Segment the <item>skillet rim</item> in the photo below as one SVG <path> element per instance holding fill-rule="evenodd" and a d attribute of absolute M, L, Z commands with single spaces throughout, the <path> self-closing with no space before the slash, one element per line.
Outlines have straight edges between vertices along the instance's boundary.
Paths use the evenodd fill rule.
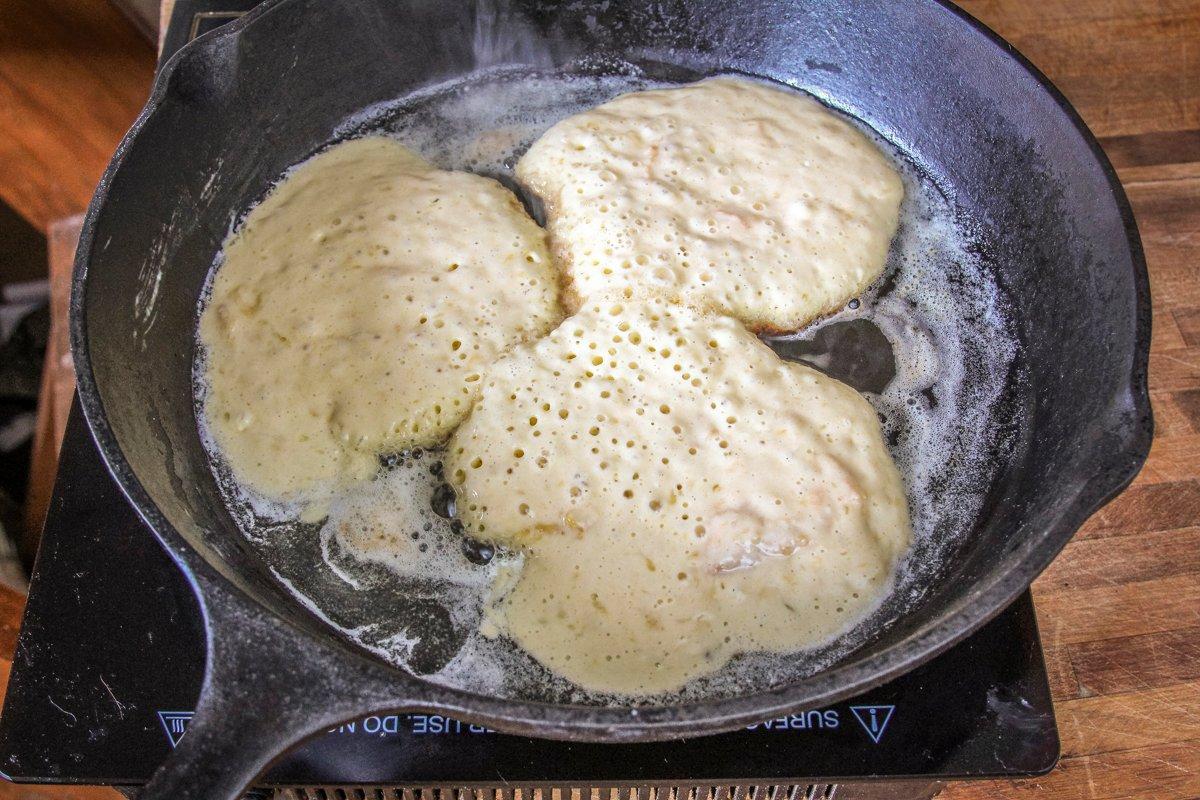
<path fill-rule="evenodd" d="M 583 706 L 497 698 L 437 684 L 387 664 L 331 631 L 329 637 L 341 644 L 346 656 L 384 666 L 396 684 L 411 687 L 412 704 L 456 712 L 510 732 L 593 741 L 648 741 L 724 731 L 800 709 L 828 705 L 879 685 L 932 658 L 965 638 L 1010 605 L 1051 562 L 1088 517 L 1128 486 L 1146 461 L 1154 431 L 1147 384 L 1151 319 L 1149 278 L 1141 241 L 1130 203 L 1110 161 L 1074 107 L 1037 67 L 991 29 L 948 0 L 912 0 L 931 3 L 948 12 L 1025 71 L 1065 115 L 1101 170 L 1120 218 L 1129 251 L 1135 295 L 1134 351 L 1131 373 L 1113 398 L 1129 397 L 1132 417 L 1120 445 L 1107 456 L 1106 482 L 1090 481 L 1069 502 L 1057 525 L 1047 527 L 1021 547 L 1026 551 L 1003 571 L 984 576 L 969 593 L 906 638 L 859 663 L 837 664 L 800 682 L 736 697 L 651 707 Z M 89 261 L 96 244 L 96 222 L 113 180 L 142 129 L 169 98 L 168 86 L 186 54 L 240 33 L 281 8 L 309 0 L 265 0 L 242 17 L 191 41 L 160 65 L 148 101 L 117 148 L 98 185 L 85 216 L 76 253 L 70 301 L 70 337 L 81 408 L 104 462 L 120 489 L 184 575 L 204 613 L 207 641 L 205 692 L 212 674 L 213 615 L 209 605 L 222 599 L 212 589 L 235 595 L 302 640 L 313 641 L 314 635 L 254 599 L 218 571 L 164 517 L 125 459 L 106 414 L 91 364 L 85 308 Z"/>

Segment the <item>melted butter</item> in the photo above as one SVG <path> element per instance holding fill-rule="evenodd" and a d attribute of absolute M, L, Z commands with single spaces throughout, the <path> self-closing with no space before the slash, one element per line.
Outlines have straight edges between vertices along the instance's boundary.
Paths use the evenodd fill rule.
<path fill-rule="evenodd" d="M 483 587 L 488 579 L 482 564 L 472 563 L 464 551 L 462 538 L 453 533 L 450 523 L 430 501 L 441 483 L 440 470 L 430 469 L 439 463 L 437 451 L 424 451 L 417 455 L 409 455 L 371 481 L 363 482 L 344 492 L 332 503 L 321 532 L 322 540 L 335 539 L 348 554 L 362 562 L 376 563 L 403 577 L 428 581 L 446 581 L 462 587 Z"/>
<path fill-rule="evenodd" d="M 742 80 L 721 77 L 680 88 L 630 93 L 557 123 L 535 143 L 517 165 L 517 176 L 544 201 L 554 250 L 568 279 L 567 305 L 573 310 L 591 297 L 619 289 L 665 292 L 686 302 L 732 314 L 758 330 L 790 331 L 838 308 L 881 274 L 897 224 L 904 184 L 884 154 L 861 132 L 808 96 Z"/>
<path fill-rule="evenodd" d="M 543 340 L 520 347 L 489 369 L 474 411 L 451 439 L 445 471 L 459 491 L 459 513 L 473 535 L 523 552 L 526 559 L 513 588 L 491 602 L 490 623 L 551 669 L 588 690 L 642 695 L 676 689 L 694 677 L 714 672 L 740 651 L 790 652 L 818 645 L 843 632 L 878 603 L 911 536 L 903 484 L 885 446 L 874 410 L 856 391 L 807 367 L 783 362 L 737 322 L 662 302 L 621 301 L 588 304 Z"/>
<path fill-rule="evenodd" d="M 558 320 L 556 275 L 550 265 L 544 232 L 527 216 L 516 198 L 496 181 L 470 174 L 436 169 L 394 140 L 375 136 L 336 145 L 294 169 L 249 215 L 227 243 L 199 327 L 206 353 L 204 412 L 208 429 L 238 482 L 271 499 L 325 501 L 337 489 L 375 474 L 378 454 L 441 442 L 469 411 L 483 369 L 512 344 L 542 335 Z"/>

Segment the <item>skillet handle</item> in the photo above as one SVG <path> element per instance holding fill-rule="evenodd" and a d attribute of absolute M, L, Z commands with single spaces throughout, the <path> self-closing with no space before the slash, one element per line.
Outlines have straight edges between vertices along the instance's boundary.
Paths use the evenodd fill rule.
<path fill-rule="evenodd" d="M 196 711 L 178 745 L 137 796 L 141 800 L 237 800 L 278 755 L 307 737 L 346 721 L 378 710 L 415 710 L 421 705 L 408 699 L 419 696 L 411 679 L 371 663 L 331 643 L 319 641 L 275 617 L 218 578 L 196 572 L 209 640 L 204 682 Z"/>
<path fill-rule="evenodd" d="M 231 710 L 201 706 L 188 724 L 187 731 L 172 754 L 156 771 L 149 782 L 137 795 L 138 800 L 235 800 L 242 797 L 254 780 L 278 753 L 279 744 L 276 730 L 263 718 L 247 719 Z"/>

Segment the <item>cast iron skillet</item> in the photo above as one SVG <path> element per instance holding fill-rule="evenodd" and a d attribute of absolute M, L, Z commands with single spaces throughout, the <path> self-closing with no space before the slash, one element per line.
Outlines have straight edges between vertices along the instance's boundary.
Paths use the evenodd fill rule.
<path fill-rule="evenodd" d="M 1150 324 L 1147 277 L 1134 221 L 1111 167 L 1075 113 L 1043 76 L 985 28 L 953 7 L 933 0 L 864 0 L 860 2 L 761 0 L 575 2 L 562 5 L 515 0 L 511 12 L 526 25 L 498 59 L 521 61 L 525 43 L 538 39 L 554 67 L 624 61 L 670 65 L 703 74 L 738 70 L 805 87 L 840 100 L 939 177 L 957 204 L 981 225 L 979 243 L 1011 301 L 1024 378 L 1011 397 L 1014 450 L 998 470 L 978 522 L 920 603 L 900 620 L 830 669 L 764 693 L 652 708 L 585 707 L 505 700 L 442 688 L 376 660 L 320 622 L 272 579 L 238 533 L 215 483 L 197 432 L 191 380 L 197 298 L 232 217 L 285 169 L 331 138 L 337 123 L 363 108 L 473 70 L 475 8 L 439 0 L 276 0 L 180 51 L 162 70 L 146 108 L 119 148 L 91 204 L 79 246 L 71 307 L 72 340 L 82 406 L 105 460 L 126 494 L 191 581 L 205 614 L 209 655 L 202 696 L 186 737 L 144 792 L 143 798 L 234 798 L 284 747 L 349 718 L 386 709 L 435 711 L 516 734 L 617 742 L 711 734 L 804 708 L 825 705 L 883 682 L 942 651 L 1003 609 L 1047 565 L 1086 517 L 1133 478 L 1147 452 L 1153 428 L 1145 383 Z"/>

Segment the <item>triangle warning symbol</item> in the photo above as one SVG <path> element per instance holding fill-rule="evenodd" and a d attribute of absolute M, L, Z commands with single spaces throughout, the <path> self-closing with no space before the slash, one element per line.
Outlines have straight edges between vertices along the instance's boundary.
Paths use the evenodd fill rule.
<path fill-rule="evenodd" d="M 895 705 L 866 705 L 862 706 L 850 706 L 852 713 L 874 743 L 878 744 L 886 729 L 895 709 Z"/>
<path fill-rule="evenodd" d="M 157 711 L 158 717 L 172 748 L 176 747 L 186 731 L 189 722 L 193 716 L 193 712 L 187 711 Z"/>

